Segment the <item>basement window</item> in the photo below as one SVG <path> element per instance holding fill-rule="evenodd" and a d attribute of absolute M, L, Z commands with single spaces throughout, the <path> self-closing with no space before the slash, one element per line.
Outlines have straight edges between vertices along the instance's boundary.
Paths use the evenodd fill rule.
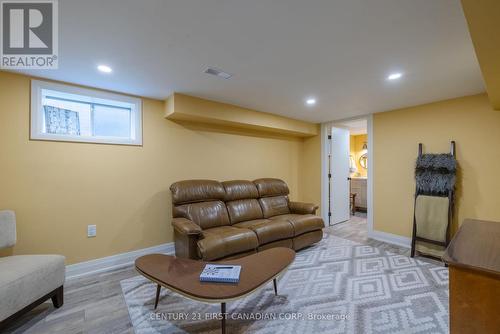
<path fill-rule="evenodd" d="M 142 121 L 141 100 L 133 97 L 72 86 L 35 80 L 31 81 L 31 139 L 40 140 L 81 142 L 128 145 L 142 145 Z"/>

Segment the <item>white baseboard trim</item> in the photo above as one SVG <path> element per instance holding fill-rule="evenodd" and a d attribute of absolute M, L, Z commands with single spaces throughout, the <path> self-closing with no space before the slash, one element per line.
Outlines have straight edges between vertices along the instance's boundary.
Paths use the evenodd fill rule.
<path fill-rule="evenodd" d="M 410 248 L 411 246 L 411 238 L 406 237 L 381 231 L 372 230 L 374 231 L 368 231 L 368 237 L 376 240 L 396 245 L 402 247 L 406 248 Z"/>
<path fill-rule="evenodd" d="M 72 279 L 92 274 L 100 273 L 119 268 L 132 265 L 136 258 L 147 254 L 160 253 L 172 255 L 175 254 L 174 243 L 172 242 L 137 250 L 97 259 L 78 263 L 66 266 L 66 279 Z"/>
<path fill-rule="evenodd" d="M 160 253 L 172 255 L 175 254 L 174 243 L 172 242 L 151 247 L 97 259 L 78 263 L 66 266 L 66 280 L 82 277 L 87 275 L 100 273 L 132 265 L 134 263 L 135 259 L 141 256 L 153 253 Z M 368 237 L 380 241 L 407 248 L 410 248 L 411 244 L 411 240 L 410 238 L 376 230 L 368 232 Z"/>

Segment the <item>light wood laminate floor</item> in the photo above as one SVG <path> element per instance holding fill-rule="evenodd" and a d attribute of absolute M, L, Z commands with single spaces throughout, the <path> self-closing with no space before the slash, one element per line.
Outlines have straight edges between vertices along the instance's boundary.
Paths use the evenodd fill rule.
<path fill-rule="evenodd" d="M 119 281 L 139 275 L 132 266 L 104 273 L 91 275 L 81 278 L 69 280 L 65 283 L 64 304 L 60 309 L 54 309 L 51 302 L 44 303 L 21 318 L 4 332 L 9 333 L 57 334 L 88 333 L 134 333 Z M 409 250 L 367 238 L 367 228 L 366 219 L 363 214 L 358 214 L 347 222 L 325 228 L 324 232 L 340 237 L 364 244 L 382 248 L 404 255 L 409 255 Z"/>

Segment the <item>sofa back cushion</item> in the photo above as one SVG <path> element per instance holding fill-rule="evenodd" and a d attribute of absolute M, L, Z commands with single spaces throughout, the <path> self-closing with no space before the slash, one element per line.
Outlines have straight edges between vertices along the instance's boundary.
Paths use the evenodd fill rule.
<path fill-rule="evenodd" d="M 231 224 L 235 224 L 239 222 L 263 218 L 262 210 L 257 200 L 259 194 L 256 186 L 253 182 L 245 180 L 234 180 L 222 182 L 226 194 L 225 198 Z"/>
<path fill-rule="evenodd" d="M 252 181 L 244 180 L 234 180 L 230 181 L 226 181 L 222 182 L 226 195 L 225 202 L 244 199 L 258 199 L 259 195 L 256 185 Z"/>
<path fill-rule="evenodd" d="M 259 202 L 262 209 L 264 218 L 267 218 L 279 215 L 285 214 L 289 214 L 290 212 L 288 204 L 288 196 L 275 196 L 273 197 L 269 197 L 259 198 Z"/>
<path fill-rule="evenodd" d="M 263 178 L 259 179 L 253 181 L 257 188 L 260 197 L 286 196 L 290 193 L 287 184 L 283 180 L 272 178 Z"/>
<path fill-rule="evenodd" d="M 207 201 L 214 201 L 218 200 L 223 201 L 225 197 L 225 191 L 223 186 L 220 182 L 212 180 L 186 180 L 173 183 L 170 187 L 172 198 L 172 203 L 175 205 Z"/>
<path fill-rule="evenodd" d="M 0 249 L 14 246 L 16 243 L 16 220 L 15 213 L 9 210 L 0 211 Z"/>
<path fill-rule="evenodd" d="M 253 181 L 257 188 L 259 195 L 259 202 L 263 212 L 264 218 L 267 218 L 283 214 L 289 214 L 290 212 L 288 204 L 288 198 L 289 190 L 287 184 L 283 180 L 272 178 L 261 178 Z"/>
<path fill-rule="evenodd" d="M 226 202 L 227 209 L 228 211 L 231 224 L 234 224 L 245 221 L 259 219 L 263 218 L 263 213 L 260 205 L 257 199 L 241 199 L 243 200 L 238 200 Z"/>
<path fill-rule="evenodd" d="M 199 225 L 203 229 L 228 225 L 230 225 L 229 218 L 225 203 L 221 201 L 208 201 L 206 202 L 201 202 L 184 204 L 176 206 L 173 209 L 174 217 L 179 217 L 188 219 Z"/>

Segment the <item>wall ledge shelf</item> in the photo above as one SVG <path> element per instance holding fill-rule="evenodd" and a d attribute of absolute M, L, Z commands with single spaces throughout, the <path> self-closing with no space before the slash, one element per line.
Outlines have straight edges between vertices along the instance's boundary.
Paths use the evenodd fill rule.
<path fill-rule="evenodd" d="M 209 124 L 236 129 L 242 129 L 274 133 L 290 136 L 299 137 L 310 137 L 318 135 L 320 125 L 298 120 L 228 104 L 177 93 L 173 93 L 167 100 L 165 104 L 165 118 L 175 121 L 190 122 L 204 124 Z"/>

